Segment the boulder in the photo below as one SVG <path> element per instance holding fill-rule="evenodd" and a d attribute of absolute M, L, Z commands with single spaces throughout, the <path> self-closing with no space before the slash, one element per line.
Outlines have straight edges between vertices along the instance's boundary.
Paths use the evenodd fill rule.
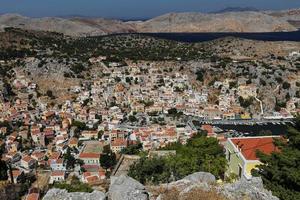
<path fill-rule="evenodd" d="M 92 193 L 76 192 L 68 193 L 68 191 L 66 190 L 58 189 L 54 188 L 49 190 L 44 197 L 43 200 L 104 200 L 106 199 L 106 195 L 102 192 L 98 191 L 93 191 Z"/>
<path fill-rule="evenodd" d="M 197 172 L 195 173 L 194 173 L 183 178 L 183 180 L 188 180 L 195 184 L 200 183 L 214 184 L 216 181 L 216 180 L 215 176 L 210 173 L 204 172 Z"/>
<path fill-rule="evenodd" d="M 115 177 L 111 177 L 111 182 L 108 193 L 108 199 L 111 200 L 147 200 L 149 199 L 149 195 L 146 190 L 144 185 L 143 185 L 134 179 L 126 175 L 120 175 L 122 176 Z"/>
<path fill-rule="evenodd" d="M 265 189 L 264 190 L 262 179 L 259 177 L 254 177 L 250 180 L 242 179 L 234 183 L 224 185 L 221 189 L 221 193 L 222 191 L 223 195 L 230 199 L 238 200 L 242 199 L 246 196 L 252 200 L 279 200 L 277 197 L 273 196 L 271 192 Z"/>

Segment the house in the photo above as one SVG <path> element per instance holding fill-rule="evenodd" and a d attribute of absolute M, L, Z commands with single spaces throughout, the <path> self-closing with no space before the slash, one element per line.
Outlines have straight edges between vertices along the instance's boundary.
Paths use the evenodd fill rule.
<path fill-rule="evenodd" d="M 55 182 L 60 182 L 65 180 L 65 172 L 63 171 L 52 171 L 51 174 L 49 182 L 49 184 L 53 184 Z"/>
<path fill-rule="evenodd" d="M 31 155 L 31 159 L 32 158 L 35 160 L 40 164 L 45 158 L 45 153 L 43 152 L 38 151 L 34 151 Z"/>
<path fill-rule="evenodd" d="M 8 161 L 9 159 L 11 163 L 13 163 L 17 162 L 21 159 L 21 155 L 17 152 L 10 152 L 6 154 L 5 157 L 5 159 L 6 157 Z"/>
<path fill-rule="evenodd" d="M 25 155 L 21 160 L 21 166 L 25 168 L 26 169 L 33 169 L 35 167 L 36 161 L 28 155 Z"/>
<path fill-rule="evenodd" d="M 81 136 L 85 139 L 90 139 L 94 138 L 94 139 L 98 138 L 98 132 L 96 131 L 83 131 L 81 134 Z"/>
<path fill-rule="evenodd" d="M 83 152 L 79 154 L 79 159 L 83 160 L 84 164 L 89 165 L 100 165 L 100 153 L 85 153 Z"/>
<path fill-rule="evenodd" d="M 71 148 L 75 148 L 73 147 L 78 148 L 78 139 L 74 137 L 70 138 L 70 139 L 68 143 L 68 146 Z"/>
<path fill-rule="evenodd" d="M 232 138 L 228 138 L 228 139 L 225 145 L 226 155 L 228 162 L 229 166 L 226 175 L 235 174 L 241 178 L 252 179 L 251 170 L 254 169 L 258 165 L 262 164 L 256 154 L 257 151 L 260 151 L 266 154 L 270 154 L 275 151 L 278 151 L 278 148 L 274 145 L 273 140 L 276 138 L 280 138 L 280 136 L 263 136 L 259 137 L 252 137 Z"/>
<path fill-rule="evenodd" d="M 114 153 L 118 153 L 119 152 L 123 149 L 127 147 L 127 140 L 121 138 L 118 138 L 114 139 L 111 143 L 111 149 Z"/>
<path fill-rule="evenodd" d="M 106 178 L 105 174 L 105 170 L 101 169 L 98 170 L 100 171 L 92 172 L 84 172 L 82 178 L 82 182 L 88 183 L 90 184 L 98 182 L 101 180 L 105 179 Z"/>
<path fill-rule="evenodd" d="M 59 159 L 53 159 L 49 160 L 50 168 L 55 171 L 65 171 L 66 169 L 65 164 L 64 166 L 64 162 L 62 158 L 57 158 Z"/>
<path fill-rule="evenodd" d="M 11 180 L 11 178 L 13 178 L 13 183 L 18 183 L 21 178 L 24 177 L 24 172 L 18 169 L 14 169 L 16 170 L 12 170 L 12 177 L 11 176 L 10 178 L 10 173 L 8 173 L 9 177 L 9 180 Z"/>
<path fill-rule="evenodd" d="M 213 126 L 211 125 L 202 125 L 201 128 L 202 130 L 207 132 L 207 137 L 216 137 L 217 135 L 214 131 Z"/>

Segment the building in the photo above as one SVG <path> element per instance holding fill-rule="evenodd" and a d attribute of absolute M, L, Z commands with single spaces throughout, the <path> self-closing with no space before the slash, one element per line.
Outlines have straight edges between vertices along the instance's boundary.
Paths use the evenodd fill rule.
<path fill-rule="evenodd" d="M 24 156 L 21 160 L 21 166 L 25 168 L 26 169 L 33 169 L 35 167 L 36 161 L 32 158 L 29 156 L 28 155 Z"/>
<path fill-rule="evenodd" d="M 83 160 L 84 164 L 89 165 L 100 165 L 100 154 L 98 153 L 83 153 L 83 152 L 79 154 L 79 159 Z"/>
<path fill-rule="evenodd" d="M 65 172 L 63 171 L 52 171 L 51 174 L 49 182 L 49 184 L 53 184 L 55 182 L 60 182 L 65 180 Z"/>
<path fill-rule="evenodd" d="M 118 153 L 119 152 L 123 149 L 127 147 L 127 141 L 125 139 L 119 138 L 114 139 L 111 143 L 111 149 L 114 153 Z"/>
<path fill-rule="evenodd" d="M 65 171 L 66 169 L 66 165 L 65 167 L 64 162 L 62 158 L 58 158 L 60 159 L 53 159 L 49 160 L 49 164 L 51 169 L 55 171 Z"/>
<path fill-rule="evenodd" d="M 264 136 L 260 137 L 255 137 L 233 138 L 229 138 L 225 144 L 226 156 L 229 166 L 226 175 L 235 174 L 241 178 L 252 179 L 251 170 L 254 169 L 258 165 L 262 164 L 256 154 L 257 151 L 260 151 L 266 154 L 270 154 L 275 151 L 278 151 L 278 148 L 273 144 L 274 138 L 280 138 L 280 136 Z"/>
<path fill-rule="evenodd" d="M 203 125 L 202 124 L 201 129 L 207 133 L 207 137 L 216 137 L 217 135 L 214 131 L 213 126 L 211 125 Z"/>
<path fill-rule="evenodd" d="M 10 173 L 8 173 L 9 177 L 9 180 L 12 180 L 10 179 L 13 178 L 13 183 L 18 183 L 20 179 L 22 179 L 23 176 L 24 178 L 24 172 L 18 169 L 14 170 L 12 170 L 12 176 L 11 178 L 10 176 L 11 176 Z"/>
<path fill-rule="evenodd" d="M 78 148 L 78 139 L 74 137 L 70 138 L 70 139 L 68 143 L 68 146 L 71 148 Z"/>
<path fill-rule="evenodd" d="M 98 132 L 96 131 L 83 131 L 81 134 L 82 138 L 87 140 L 95 138 L 93 139 L 96 139 L 98 138 Z"/>

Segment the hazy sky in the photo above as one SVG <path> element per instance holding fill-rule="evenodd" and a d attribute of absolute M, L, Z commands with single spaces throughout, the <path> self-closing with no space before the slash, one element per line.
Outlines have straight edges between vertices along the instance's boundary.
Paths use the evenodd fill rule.
<path fill-rule="evenodd" d="M 0 0 L 0 13 L 18 13 L 23 15 L 36 17 L 47 16 L 60 16 L 75 15 L 94 16 L 114 18 L 147 18 L 171 12 L 181 12 L 190 11 L 209 12 L 219 10 L 228 7 L 254 7 L 260 9 L 277 9 L 300 8 L 300 0 Z"/>

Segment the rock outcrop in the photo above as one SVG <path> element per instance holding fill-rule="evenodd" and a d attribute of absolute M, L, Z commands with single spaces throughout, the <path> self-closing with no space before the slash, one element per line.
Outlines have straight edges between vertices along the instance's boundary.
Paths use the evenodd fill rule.
<path fill-rule="evenodd" d="M 170 200 L 168 199 L 177 200 L 198 200 L 198 199 L 215 200 L 279 200 L 278 198 L 272 195 L 272 193 L 264 188 L 261 178 L 256 177 L 251 180 L 240 180 L 234 183 L 230 183 L 222 185 L 218 185 L 215 178 L 212 174 L 204 172 L 197 172 L 186 177 L 180 180 L 169 183 L 156 186 L 145 186 L 134 179 L 126 175 L 117 176 L 111 177 L 111 183 L 107 194 L 97 191 L 90 193 L 83 193 L 77 192 L 73 193 L 69 193 L 65 190 L 57 189 L 50 189 L 42 200 L 102 200 L 106 199 L 111 200 Z"/>
<path fill-rule="evenodd" d="M 263 188 L 263 184 L 261 178 L 254 178 L 249 181 L 245 180 L 241 180 L 234 183 L 229 183 L 224 185 L 220 185 L 216 184 L 216 179 L 212 174 L 203 172 L 197 172 L 186 177 L 182 179 L 168 184 L 164 184 L 159 186 L 154 186 L 148 187 L 151 199 L 156 200 L 167 200 L 171 198 L 175 200 L 190 199 L 202 199 L 200 198 L 191 198 L 198 195 L 204 197 L 208 200 L 217 199 L 240 200 L 279 200 L 277 197 L 273 196 L 271 192 Z"/>
<path fill-rule="evenodd" d="M 72 193 L 68 193 L 67 190 L 55 189 L 50 189 L 44 197 L 43 200 L 104 200 L 106 199 L 106 195 L 102 192 L 98 191 L 94 191 L 91 193 L 76 192 Z"/>
<path fill-rule="evenodd" d="M 213 184 L 217 181 L 216 180 L 215 176 L 210 173 L 204 172 L 198 172 L 194 173 L 183 178 L 183 180 L 187 180 L 192 182 L 193 183 L 197 184 L 198 183 L 204 183 Z"/>
<path fill-rule="evenodd" d="M 107 194 L 109 200 L 147 200 L 149 199 L 147 191 L 146 192 L 145 186 L 140 183 L 134 179 L 126 175 L 120 175 L 122 176 L 115 177 L 111 177 L 111 182 L 108 193 Z"/>
<path fill-rule="evenodd" d="M 237 200 L 243 199 L 246 196 L 250 198 L 252 200 L 279 200 L 277 197 L 273 196 L 271 192 L 265 189 L 264 190 L 262 179 L 258 177 L 255 177 L 248 181 L 244 179 L 243 179 L 231 184 L 227 184 L 222 187 L 220 187 L 220 190 L 227 198 Z"/>

